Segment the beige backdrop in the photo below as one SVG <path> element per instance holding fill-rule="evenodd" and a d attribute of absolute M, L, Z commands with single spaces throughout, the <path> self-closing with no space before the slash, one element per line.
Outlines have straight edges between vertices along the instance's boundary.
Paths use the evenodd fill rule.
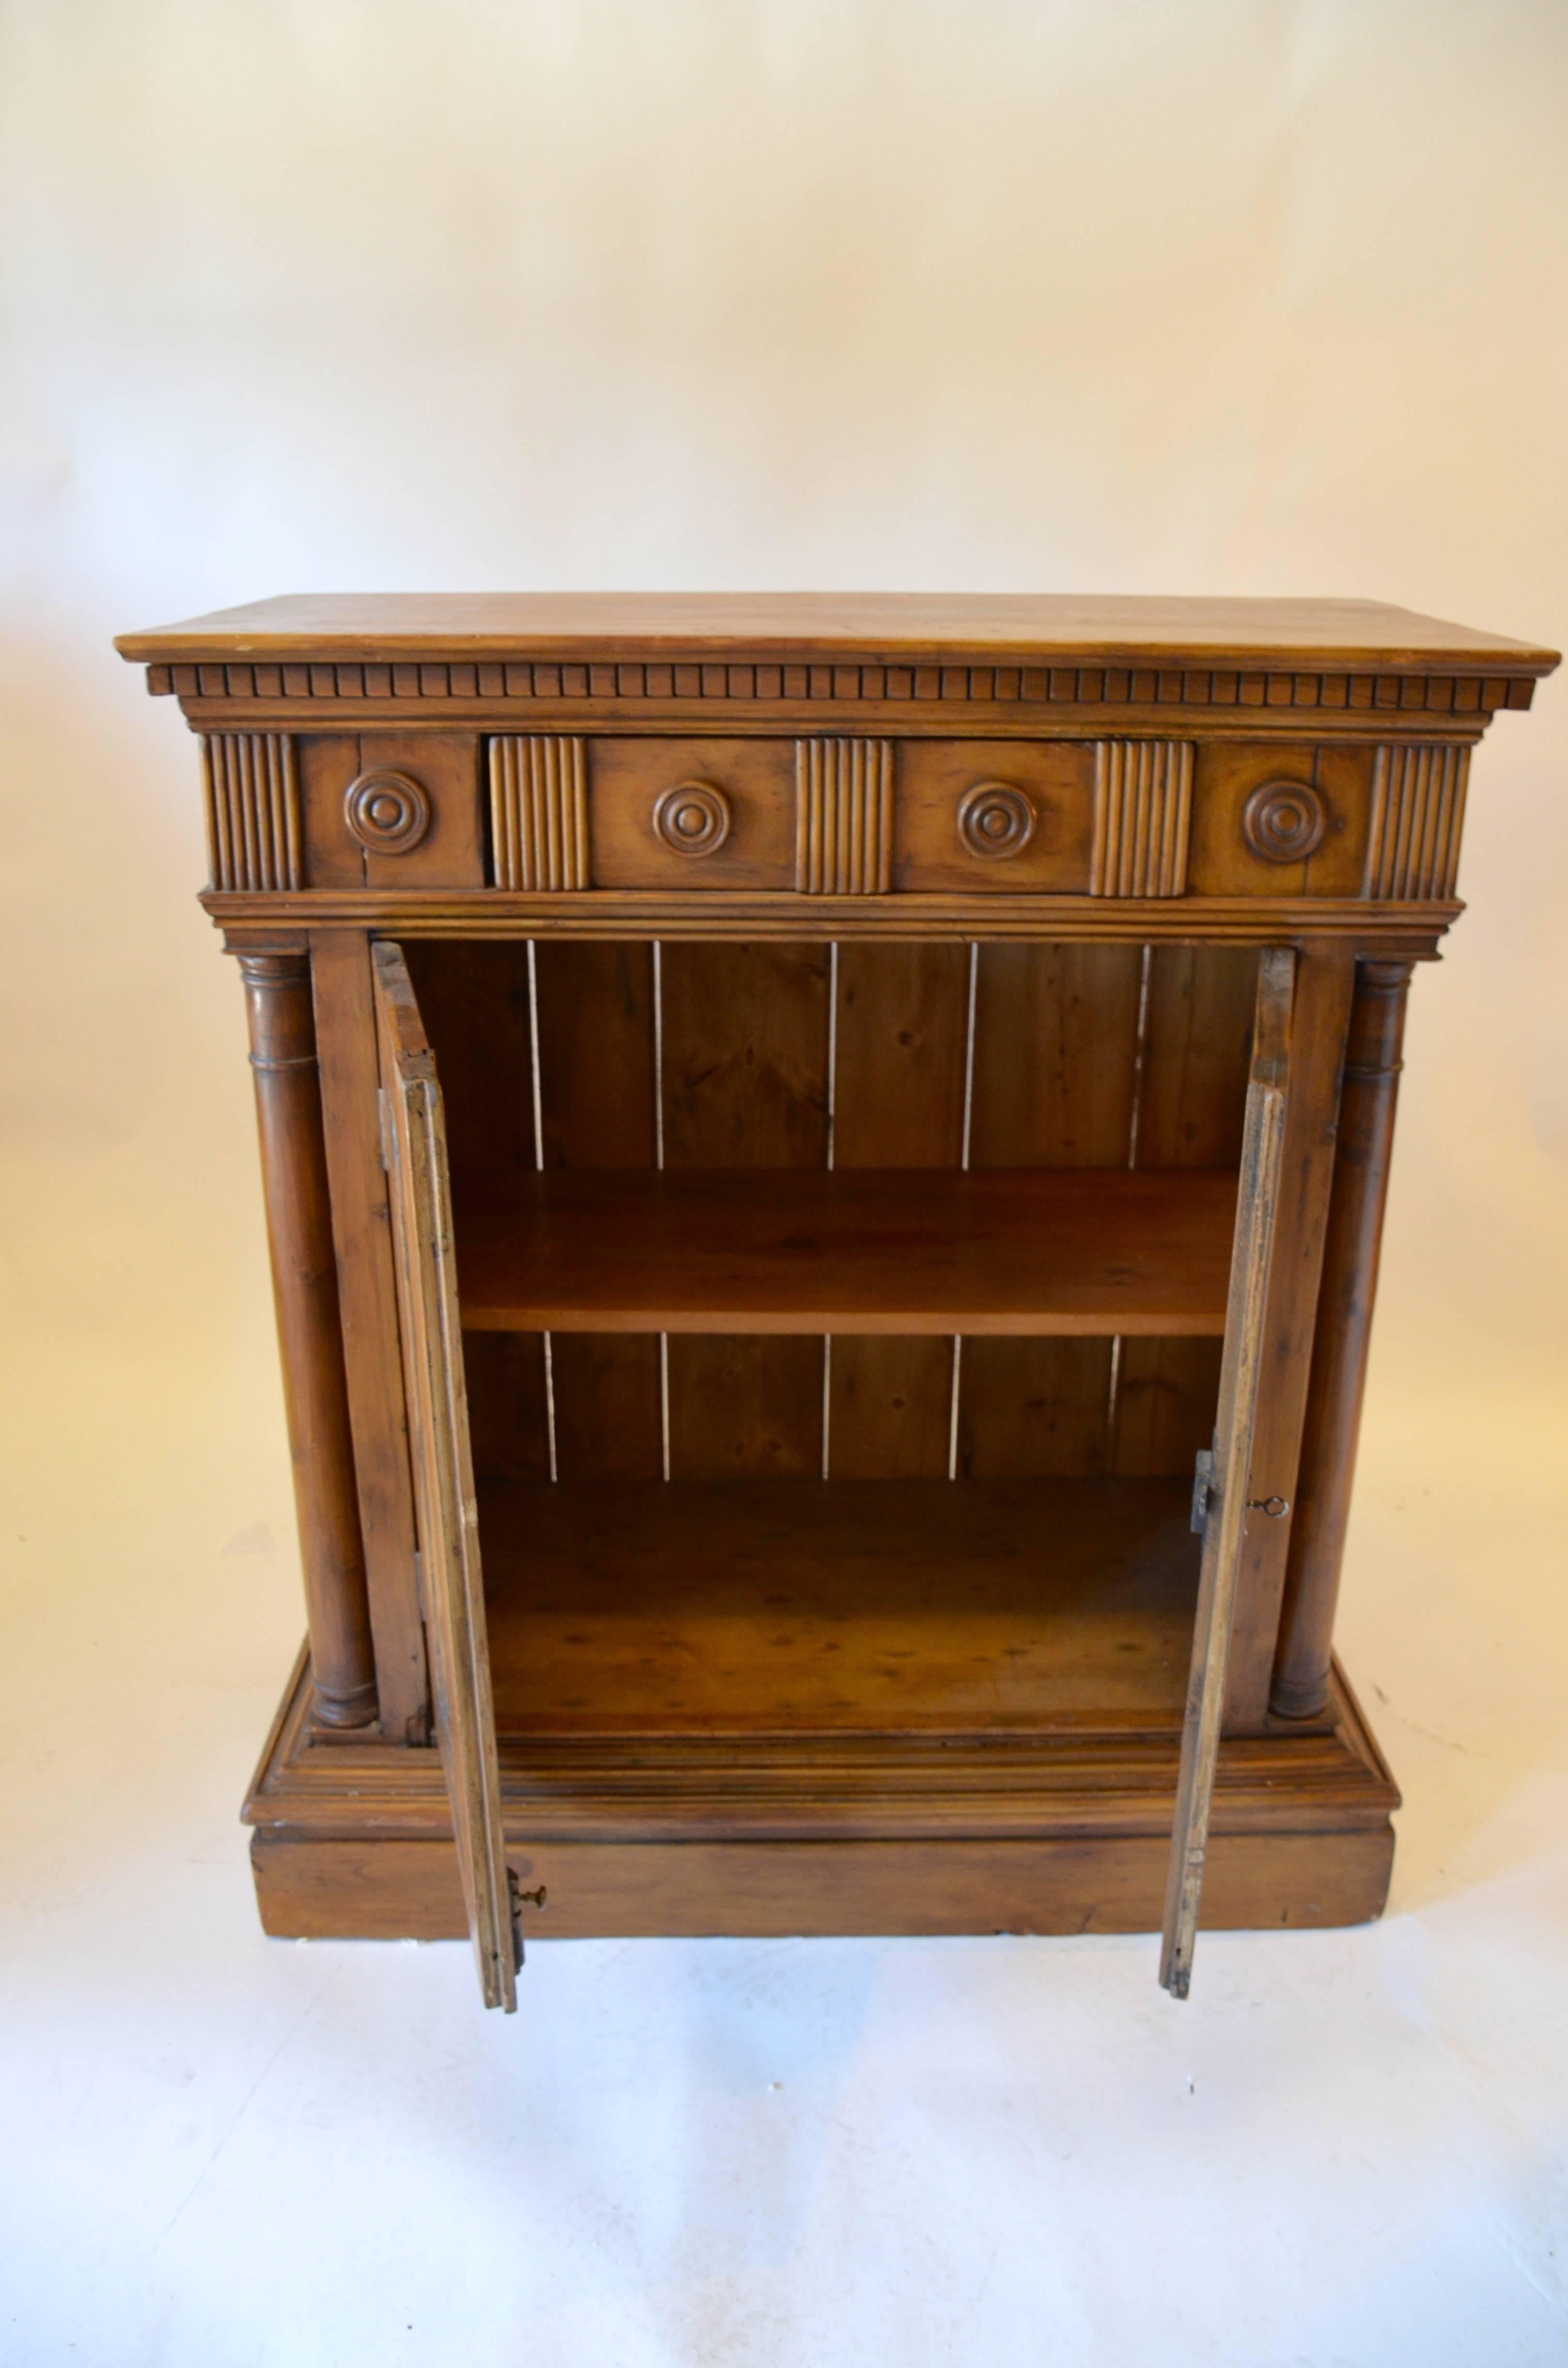
<path fill-rule="evenodd" d="M 25 2357 L 291 2361 L 351 2356 L 321 2331 L 335 2312 L 402 2340 L 409 2191 L 316 2243 L 374 2147 L 415 2145 L 394 2113 L 391 2135 L 333 2085 L 363 2044 L 361 2104 L 388 2057 L 364 2034 L 362 1985 L 389 2027 L 437 1986 L 453 2063 L 502 2044 L 474 2038 L 458 1953 L 268 1951 L 255 1935 L 233 1809 L 301 1623 L 237 984 L 193 901 L 203 859 L 191 742 L 108 648 L 111 632 L 287 589 L 604 586 L 1088 589 L 1375 596 L 1536 640 L 1568 637 L 1568 17 L 1561 0 L 12 0 L 1 8 L 7 1630 L 16 1676 L 0 1751 L 17 1804 L 3 1865 L 18 1907 L 19 2110 L 38 2133 L 12 2214 Z M 1165 2357 L 1370 2361 L 1559 2357 L 1567 2288 L 1551 2243 L 1568 2095 L 1547 2033 L 1567 1906 L 1568 1738 L 1561 1708 L 1568 1263 L 1568 700 L 1558 682 L 1494 728 L 1474 773 L 1462 889 L 1473 904 L 1441 966 L 1418 977 L 1344 1635 L 1408 1791 L 1395 1907 L 1381 1936 L 1204 1945 L 1216 2015 L 1228 1993 L 1218 1968 L 1288 1994 L 1280 2048 L 1317 2025 L 1314 1964 L 1360 1998 L 1411 1922 L 1428 1937 L 1466 1899 L 1492 1931 L 1498 1891 L 1551 1869 L 1495 1969 L 1497 2015 L 1462 1981 L 1472 2066 L 1524 1982 L 1540 2008 L 1507 2064 L 1476 2076 L 1495 2112 L 1479 2187 L 1357 2254 L 1389 2195 L 1419 2198 L 1443 2158 L 1428 2122 L 1376 2161 L 1342 2228 L 1308 2210 L 1255 2295 L 1235 2249 L 1176 2248 L 1149 2288 L 1179 2300 Z M 1045 2137 L 1050 2077 L 1020 2137 L 1029 2209 L 1014 2236 L 993 2196 L 971 2226 L 910 2141 L 904 2224 L 885 2223 L 824 2138 L 778 2208 L 790 2233 L 694 2266 L 721 2189 L 687 2191 L 684 2214 L 661 2217 L 682 2116 L 729 2093 L 693 2038 L 631 2153 L 608 2121 L 574 2010 L 585 1988 L 605 2029 L 642 1981 L 634 1952 L 540 1952 L 535 2010 L 562 1984 L 557 2069 L 511 2044 L 520 2126 L 549 2083 L 574 2165 L 539 2260 L 477 2278 L 473 2358 L 512 2356 L 501 2330 L 526 2311 L 566 2360 L 1038 2358 L 1043 2325 L 1073 2357 L 1144 2357 L 1116 2277 L 1071 2266 L 1094 2256 L 1076 2178 Z M 1088 2183 L 1111 2210 L 1148 2179 L 1156 2224 L 1162 2135 L 1138 2105 L 1155 1999 L 1141 1943 L 1014 1953 L 1041 2045 L 1064 1998 L 1108 1986 L 1127 2009 L 1083 2044 L 1113 2051 L 1133 2101 Z M 1214 2035 L 1215 2079 L 1236 2081 L 1199 2194 L 1233 2216 L 1312 2174 L 1256 2151 L 1244 2034 Z M 1292 2100 L 1302 2161 L 1343 2168 L 1344 2133 L 1401 2052 L 1368 2023 L 1365 2048 Z M 266 2149 L 226 2191 L 213 2169 L 313 2014 L 322 1975 L 341 2004 Z M 746 1986 L 801 1954 L 679 1953 L 674 2011 L 707 2032 L 744 2024 Z M 849 2090 L 884 2031 L 855 1986 L 903 1979 L 899 1952 L 839 1952 L 847 1988 L 813 1991 Z M 417 2144 L 438 2188 L 470 2175 L 462 2139 L 426 2096 Z M 960 1976 L 909 2030 L 922 2061 L 970 2014 Z M 237 2262 L 279 2248 L 295 2280 L 255 2277 L 234 2317 L 215 2299 Z M 414 2340 L 455 2340 L 439 2246 Z M 965 2100 L 991 2076 L 954 2071 L 937 2156 L 966 2143 Z M 759 2135 L 719 2187 L 743 2193 L 780 2141 Z M 974 2193 L 1014 2158 L 995 2129 L 975 2143 Z M 483 2202 L 524 2175 L 505 2148 L 476 2184 Z"/>

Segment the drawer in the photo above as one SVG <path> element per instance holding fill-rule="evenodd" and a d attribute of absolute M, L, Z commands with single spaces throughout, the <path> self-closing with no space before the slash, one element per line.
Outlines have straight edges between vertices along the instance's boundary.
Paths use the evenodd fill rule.
<path fill-rule="evenodd" d="M 910 741 L 898 744 L 892 884 L 900 890 L 965 893 L 1085 893 L 1089 889 L 1094 830 L 1095 747 L 1088 742 Z"/>
<path fill-rule="evenodd" d="M 593 738 L 586 744 L 587 799 L 591 841 L 588 875 L 594 887 L 662 890 L 788 889 L 794 885 L 796 745 L 793 738 L 755 739 Z"/>
<path fill-rule="evenodd" d="M 478 888 L 486 882 L 480 736 L 475 733 L 309 735 L 295 743 L 301 803 L 305 883 L 313 888 Z"/>

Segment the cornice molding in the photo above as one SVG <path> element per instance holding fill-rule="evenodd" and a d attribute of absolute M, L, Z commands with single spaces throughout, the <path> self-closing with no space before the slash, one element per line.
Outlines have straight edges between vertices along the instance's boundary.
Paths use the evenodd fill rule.
<path fill-rule="evenodd" d="M 151 665 L 147 670 L 149 691 L 190 701 L 330 706 L 346 716 L 366 703 L 408 712 L 506 705 L 597 704 L 672 710 L 730 705 L 757 711 L 813 705 L 922 709 L 971 706 L 1048 711 L 1082 707 L 1437 714 L 1485 718 L 1497 710 L 1528 708 L 1534 690 L 1533 676 L 1408 672 L 1296 672 L 1116 666 L 1007 666 L 960 660 L 938 665 L 712 663 L 695 660 L 665 664 L 627 663 L 460 662 Z"/>

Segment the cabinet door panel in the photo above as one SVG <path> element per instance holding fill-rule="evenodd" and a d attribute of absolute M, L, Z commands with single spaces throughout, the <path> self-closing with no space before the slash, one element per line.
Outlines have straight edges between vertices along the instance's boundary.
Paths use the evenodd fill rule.
<path fill-rule="evenodd" d="M 459 1310 L 444 1112 L 436 1067 L 401 949 L 383 942 L 373 949 L 373 973 L 399 1299 L 399 1312 L 437 1733 L 448 1789 L 470 1929 L 485 2006 L 515 2010 L 517 1951 L 504 1854 L 499 1780 Z"/>

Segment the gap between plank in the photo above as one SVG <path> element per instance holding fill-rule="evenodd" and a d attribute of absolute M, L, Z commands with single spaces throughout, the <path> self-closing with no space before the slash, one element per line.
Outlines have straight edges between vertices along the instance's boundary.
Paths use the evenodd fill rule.
<path fill-rule="evenodd" d="M 536 1170 L 542 1173 L 545 1165 L 542 1133 L 542 1110 L 536 940 L 528 940 L 528 966 L 534 1138 Z M 550 1482 L 558 1482 L 558 1468 L 551 1334 L 547 1329 L 542 1335 L 548 1463 Z"/>

